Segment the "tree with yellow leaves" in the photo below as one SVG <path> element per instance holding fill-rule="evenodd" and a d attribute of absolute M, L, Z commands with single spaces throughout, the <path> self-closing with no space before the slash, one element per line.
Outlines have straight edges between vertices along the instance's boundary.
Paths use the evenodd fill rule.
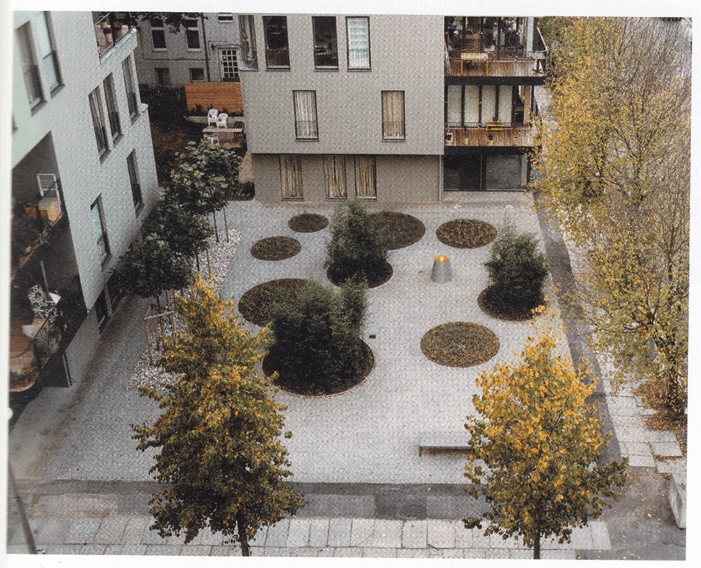
<path fill-rule="evenodd" d="M 192 541 L 205 526 L 239 542 L 244 556 L 250 556 L 249 542 L 261 526 L 274 524 L 285 514 L 294 514 L 303 504 L 302 497 L 283 483 L 290 474 L 287 451 L 280 441 L 285 407 L 274 401 L 273 377 L 268 378 L 256 370 L 269 343 L 266 329 L 254 336 L 245 331 L 231 301 L 226 303 L 210 284 L 198 278 L 189 296 L 177 301 L 177 311 L 185 326 L 184 331 L 164 340 L 163 354 L 158 363 L 167 371 L 180 375 L 175 383 L 165 386 L 165 394 L 143 386 L 139 393 L 155 400 L 164 411 L 152 425 L 133 426 L 138 450 L 159 449 L 150 472 L 157 472 L 156 479 L 171 486 L 155 495 L 149 500 L 155 528 L 162 537 L 185 533 L 185 543 Z"/>
<path fill-rule="evenodd" d="M 483 371 L 476 383 L 483 393 L 472 398 L 477 415 L 468 416 L 465 427 L 471 434 L 470 450 L 464 476 L 472 483 L 466 490 L 474 499 L 484 495 L 492 510 L 480 518 L 463 519 L 466 528 L 480 528 L 485 519 L 490 522 L 484 534 L 500 534 L 504 539 L 521 537 L 525 545 L 534 549 L 534 559 L 539 559 L 541 543 L 550 536 L 558 537 L 560 543 L 570 541 L 572 527 L 585 526 L 590 518 L 597 518 L 608 504 L 605 498 L 619 498 L 616 488 L 624 485 L 627 459 L 596 466 L 609 436 L 601 436 L 601 420 L 596 414 L 595 406 L 585 402 L 596 384 L 585 385 L 581 372 L 575 371 L 569 359 L 562 358 L 557 352 L 557 340 L 549 324 L 542 324 L 539 330 L 534 323 L 535 337 L 529 337 L 519 362 L 498 364 L 491 373 Z"/>
<path fill-rule="evenodd" d="M 592 332 L 592 348 L 611 356 L 616 372 L 614 378 L 658 385 L 655 391 L 664 393 L 660 400 L 649 400 L 682 417 L 686 401 L 688 333 L 690 194 L 691 44 L 682 22 L 664 22 L 658 18 L 579 18 L 558 27 L 559 39 L 557 75 L 549 84 L 551 100 L 540 130 L 541 148 L 537 154 L 537 203 L 552 215 L 582 258 L 576 273 L 576 295 Z"/>

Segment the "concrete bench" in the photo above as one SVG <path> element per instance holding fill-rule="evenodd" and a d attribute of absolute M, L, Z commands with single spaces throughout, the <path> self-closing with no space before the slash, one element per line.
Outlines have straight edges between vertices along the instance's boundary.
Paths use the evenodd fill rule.
<path fill-rule="evenodd" d="M 468 431 L 456 432 L 419 432 L 419 455 L 422 455 L 423 449 L 432 450 L 445 450 L 464 451 L 466 452 L 470 450 L 470 435 Z"/>

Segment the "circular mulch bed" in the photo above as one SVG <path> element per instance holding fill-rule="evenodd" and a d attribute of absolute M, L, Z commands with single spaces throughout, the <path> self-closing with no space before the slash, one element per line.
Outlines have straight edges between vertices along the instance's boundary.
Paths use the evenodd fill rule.
<path fill-rule="evenodd" d="M 282 260 L 293 257 L 301 251 L 301 244 L 296 239 L 285 236 L 275 236 L 262 239 L 258 241 L 252 246 L 251 251 L 252 256 L 261 260 L 271 261 Z"/>
<path fill-rule="evenodd" d="M 307 281 L 303 279 L 286 278 L 265 282 L 254 287 L 245 292 L 241 298 L 238 305 L 238 309 L 241 315 L 248 321 L 262 327 L 269 323 L 269 318 L 268 313 L 271 306 L 278 298 L 287 294 L 297 295 L 306 287 Z"/>
<path fill-rule="evenodd" d="M 492 287 L 488 287 L 479 294 L 477 301 L 479 306 L 482 311 L 491 317 L 499 320 L 508 321 L 525 321 L 533 319 L 533 315 L 532 310 L 528 310 L 524 311 L 510 307 L 506 308 L 497 302 L 492 297 Z M 548 304 L 547 303 L 543 294 L 539 306 Z"/>
<path fill-rule="evenodd" d="M 320 231 L 321 230 L 328 226 L 329 222 L 325 216 L 317 214 L 307 213 L 303 213 L 294 217 L 288 222 L 288 226 L 294 231 L 307 233 Z"/>
<path fill-rule="evenodd" d="M 379 226 L 384 234 L 387 236 L 389 249 L 398 249 L 407 247 L 419 241 L 425 233 L 425 225 L 416 217 L 401 213 L 383 211 L 369 215 Z"/>
<path fill-rule="evenodd" d="M 393 274 L 393 269 L 389 262 L 385 262 L 383 266 L 377 271 L 372 273 L 366 274 L 366 277 L 368 288 L 374 288 L 380 286 L 390 280 Z M 327 277 L 335 286 L 341 286 L 345 280 L 344 278 L 340 278 L 330 267 L 327 271 Z"/>
<path fill-rule="evenodd" d="M 323 385 L 323 380 L 313 380 L 308 384 L 293 383 L 285 376 L 284 369 L 280 369 L 277 363 L 276 353 L 274 344 L 271 348 L 268 354 L 263 360 L 262 366 L 264 374 L 270 377 L 276 370 L 279 374 L 276 383 L 280 388 L 288 392 L 295 394 L 307 396 L 324 396 L 341 393 L 347 391 L 363 382 L 371 372 L 374 366 L 374 356 L 370 347 L 364 342 L 362 342 L 362 359 L 359 373 L 355 377 L 350 377 L 340 384 L 330 385 Z"/>
<path fill-rule="evenodd" d="M 457 248 L 476 248 L 484 246 L 492 242 L 497 237 L 497 230 L 490 224 L 483 221 L 471 219 L 455 219 L 441 225 L 436 231 L 436 235 L 440 242 L 449 246 Z"/>
<path fill-rule="evenodd" d="M 421 349 L 425 356 L 432 361 L 439 364 L 452 367 L 468 367 L 484 363 L 496 355 L 500 345 L 498 337 L 492 331 L 485 327 L 474 323 L 460 322 L 451 322 L 434 327 L 423 336 L 421 342 Z"/>

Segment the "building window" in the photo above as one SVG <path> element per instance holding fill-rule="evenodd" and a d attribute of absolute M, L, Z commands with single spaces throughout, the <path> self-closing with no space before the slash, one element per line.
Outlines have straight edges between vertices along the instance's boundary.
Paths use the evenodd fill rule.
<path fill-rule="evenodd" d="M 140 186 L 136 158 L 136 154 L 134 149 L 127 157 L 127 164 L 134 206 L 138 214 L 143 205 L 142 192 Z"/>
<path fill-rule="evenodd" d="M 239 78 L 239 70 L 236 49 L 230 48 L 225 49 L 220 49 L 219 53 L 220 59 L 221 76 L 223 81 L 228 82 L 237 81 Z"/>
<path fill-rule="evenodd" d="M 375 174 L 375 160 L 374 156 L 355 156 L 355 163 L 356 193 L 358 198 L 371 199 L 376 199 L 377 195 L 376 191 Z"/>
<path fill-rule="evenodd" d="M 120 120 L 114 87 L 113 78 L 112 74 L 109 74 L 103 83 L 105 94 L 108 113 L 108 117 L 113 141 L 119 138 L 122 134 Z"/>
<path fill-rule="evenodd" d="M 299 156 L 289 155 L 282 155 L 280 158 L 280 166 L 282 193 L 283 199 L 300 199 L 303 197 L 302 186 L 302 179 L 301 164 Z"/>
<path fill-rule="evenodd" d="M 16 30 L 16 36 L 24 81 L 30 108 L 33 109 L 39 105 L 43 100 L 42 88 L 38 69 L 31 40 L 29 25 L 28 23 Z"/>
<path fill-rule="evenodd" d="M 97 298 L 95 304 L 94 303 L 96 317 L 97 319 L 99 332 L 101 333 L 104 329 L 109 319 L 109 315 L 108 304 L 105 291 L 104 289 Z"/>
<path fill-rule="evenodd" d="M 167 51 L 165 34 L 164 21 L 162 18 L 152 18 L 150 21 L 152 45 L 154 51 Z"/>
<path fill-rule="evenodd" d="M 336 29 L 336 17 L 313 17 L 314 46 L 315 68 L 320 69 L 338 69 L 338 59 Z"/>
<path fill-rule="evenodd" d="M 91 214 L 94 237 L 96 242 L 101 264 L 103 268 L 110 256 L 110 251 L 102 206 L 101 196 L 91 205 Z"/>
<path fill-rule="evenodd" d="M 89 98 L 89 102 L 92 119 L 99 155 L 101 157 L 106 153 L 108 149 L 106 129 L 103 112 L 99 87 L 90 93 Z"/>
<path fill-rule="evenodd" d="M 348 62 L 348 69 L 371 69 L 370 50 L 369 17 L 347 17 L 347 24 Z"/>
<path fill-rule="evenodd" d="M 250 15 L 239 16 L 239 24 L 241 40 L 241 60 L 244 69 L 258 69 L 254 17 Z"/>
<path fill-rule="evenodd" d="M 347 194 L 345 161 L 344 156 L 328 155 L 324 157 L 324 173 L 327 199 L 335 199 L 346 198 Z"/>
<path fill-rule="evenodd" d="M 293 91 L 295 119 L 295 126 L 296 138 L 299 140 L 318 140 L 318 128 L 316 102 L 316 91 Z"/>
<path fill-rule="evenodd" d="M 204 68 L 189 68 L 190 82 L 204 82 Z"/>
<path fill-rule="evenodd" d="M 131 64 L 131 58 L 129 55 L 122 63 L 122 67 L 130 117 L 133 118 L 138 114 L 138 103 L 132 71 Z"/>
<path fill-rule="evenodd" d="M 169 68 L 155 68 L 156 77 L 156 81 L 158 85 L 170 85 L 170 77 Z"/>
<path fill-rule="evenodd" d="M 382 91 L 382 109 L 383 131 L 383 139 L 388 140 L 403 140 L 405 136 L 404 107 L 404 91 Z"/>
<path fill-rule="evenodd" d="M 39 46 L 39 55 L 43 61 L 44 68 L 48 81 L 48 87 L 50 92 L 54 92 L 61 84 L 61 78 L 59 69 L 57 53 L 54 47 L 51 35 L 49 29 L 49 25 L 47 13 L 43 13 L 35 18 L 37 37 Z"/>
<path fill-rule="evenodd" d="M 199 33 L 198 20 L 194 19 L 185 19 L 184 22 L 186 33 L 187 50 L 201 50 L 200 41 L 200 37 Z"/>
<path fill-rule="evenodd" d="M 234 21 L 234 17 L 233 13 L 218 13 L 218 21 L 221 23 L 231 23 Z"/>
<path fill-rule="evenodd" d="M 273 16 L 269 17 L 263 17 L 266 47 L 266 65 L 268 69 L 290 69 L 290 64 L 288 42 L 287 21 L 285 16 Z"/>

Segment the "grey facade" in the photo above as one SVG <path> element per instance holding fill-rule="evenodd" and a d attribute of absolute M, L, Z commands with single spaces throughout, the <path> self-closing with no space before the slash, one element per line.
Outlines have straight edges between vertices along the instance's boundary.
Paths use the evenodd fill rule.
<path fill-rule="evenodd" d="M 137 31 L 116 21 L 113 15 L 84 12 L 15 12 L 12 160 L 13 243 L 29 230 L 42 235 L 12 260 L 12 328 L 31 322 L 31 311 L 26 308 L 28 289 L 36 285 L 61 297 L 56 307 L 78 325 L 72 332 L 60 367 L 74 377 L 79 376 L 119 295 L 111 276 L 118 260 L 138 234 L 141 224 L 159 196 L 147 107 L 140 102 L 133 55 L 137 42 Z M 60 330 L 57 340 L 65 344 L 65 328 Z"/>

